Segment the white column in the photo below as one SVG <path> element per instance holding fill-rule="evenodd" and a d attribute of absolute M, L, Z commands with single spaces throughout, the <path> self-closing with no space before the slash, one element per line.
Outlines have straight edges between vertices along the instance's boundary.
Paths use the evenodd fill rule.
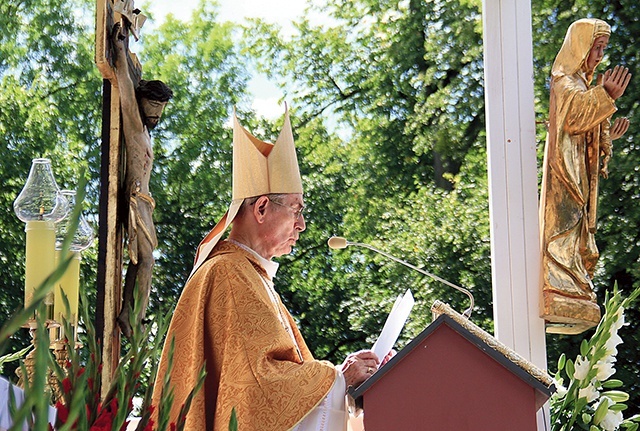
<path fill-rule="evenodd" d="M 485 91 L 491 235 L 492 274 L 495 332 L 496 338 L 541 368 L 546 369 L 546 350 L 544 321 L 539 316 L 539 268 L 540 262 L 538 216 L 538 199 L 533 77 L 531 10 L 530 0 L 483 0 Z M 538 430 L 545 430 L 545 420 L 541 409 L 538 416 Z"/>

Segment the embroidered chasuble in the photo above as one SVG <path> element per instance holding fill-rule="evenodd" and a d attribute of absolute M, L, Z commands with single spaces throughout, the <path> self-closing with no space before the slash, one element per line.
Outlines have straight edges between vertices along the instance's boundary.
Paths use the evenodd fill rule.
<path fill-rule="evenodd" d="M 206 361 L 207 375 L 205 383 L 194 399 L 189 412 L 185 429 L 227 431 L 232 409 L 236 410 L 239 430 L 272 431 L 289 430 L 325 399 L 336 379 L 337 371 L 330 362 L 314 360 L 295 323 L 275 292 L 271 290 L 269 276 L 252 253 L 227 241 L 221 241 L 214 249 L 210 257 L 186 284 L 171 321 L 158 371 L 156 390 L 153 397 L 156 406 L 160 395 L 160 384 L 166 373 L 170 338 L 175 337 L 175 349 L 171 382 L 175 397 L 171 412 L 171 422 L 175 421 L 181 406 L 195 382 L 200 369 Z"/>

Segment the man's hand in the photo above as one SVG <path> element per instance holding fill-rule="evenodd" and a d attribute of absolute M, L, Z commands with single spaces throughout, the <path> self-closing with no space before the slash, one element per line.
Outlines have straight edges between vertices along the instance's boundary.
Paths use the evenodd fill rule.
<path fill-rule="evenodd" d="M 609 95 L 612 99 L 616 100 L 623 95 L 630 81 L 632 75 L 629 72 L 627 67 L 615 66 L 614 70 L 609 69 L 605 72 L 602 84 Z"/>
<path fill-rule="evenodd" d="M 369 350 L 362 350 L 348 355 L 341 367 L 347 386 L 357 387 L 374 373 L 376 372 L 379 366 L 379 359 L 373 351 Z"/>
<path fill-rule="evenodd" d="M 393 348 L 385 357 L 382 361 L 380 365 L 381 366 L 383 366 L 391 360 L 397 353 Z"/>

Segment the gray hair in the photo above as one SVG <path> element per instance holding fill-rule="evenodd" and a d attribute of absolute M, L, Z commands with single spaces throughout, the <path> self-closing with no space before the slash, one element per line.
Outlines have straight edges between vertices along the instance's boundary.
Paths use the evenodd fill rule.
<path fill-rule="evenodd" d="M 265 196 L 269 199 L 280 203 L 288 194 L 284 193 L 273 193 L 261 195 L 245 198 L 241 206 L 238 211 L 238 214 L 242 213 L 246 208 L 254 204 L 260 197 Z"/>

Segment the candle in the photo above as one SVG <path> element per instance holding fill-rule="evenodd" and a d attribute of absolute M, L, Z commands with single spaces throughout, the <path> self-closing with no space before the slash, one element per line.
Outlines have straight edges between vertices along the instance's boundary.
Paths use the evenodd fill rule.
<path fill-rule="evenodd" d="M 58 322 L 62 324 L 62 316 L 75 327 L 78 320 L 79 296 L 79 287 L 80 265 L 81 257 L 79 252 L 69 252 L 71 256 L 69 265 L 56 286 L 55 292 L 54 309 L 54 319 Z M 70 308 L 70 315 L 67 315 L 66 309 L 64 305 L 62 293 L 67 297 Z M 57 261 L 61 261 L 60 254 L 62 253 L 57 249 L 56 254 Z"/>
<path fill-rule="evenodd" d="M 53 222 L 41 220 L 31 220 L 26 223 L 26 229 L 25 292 L 24 303 L 26 307 L 31 304 L 34 292 L 53 271 L 55 267 L 55 231 Z"/>

